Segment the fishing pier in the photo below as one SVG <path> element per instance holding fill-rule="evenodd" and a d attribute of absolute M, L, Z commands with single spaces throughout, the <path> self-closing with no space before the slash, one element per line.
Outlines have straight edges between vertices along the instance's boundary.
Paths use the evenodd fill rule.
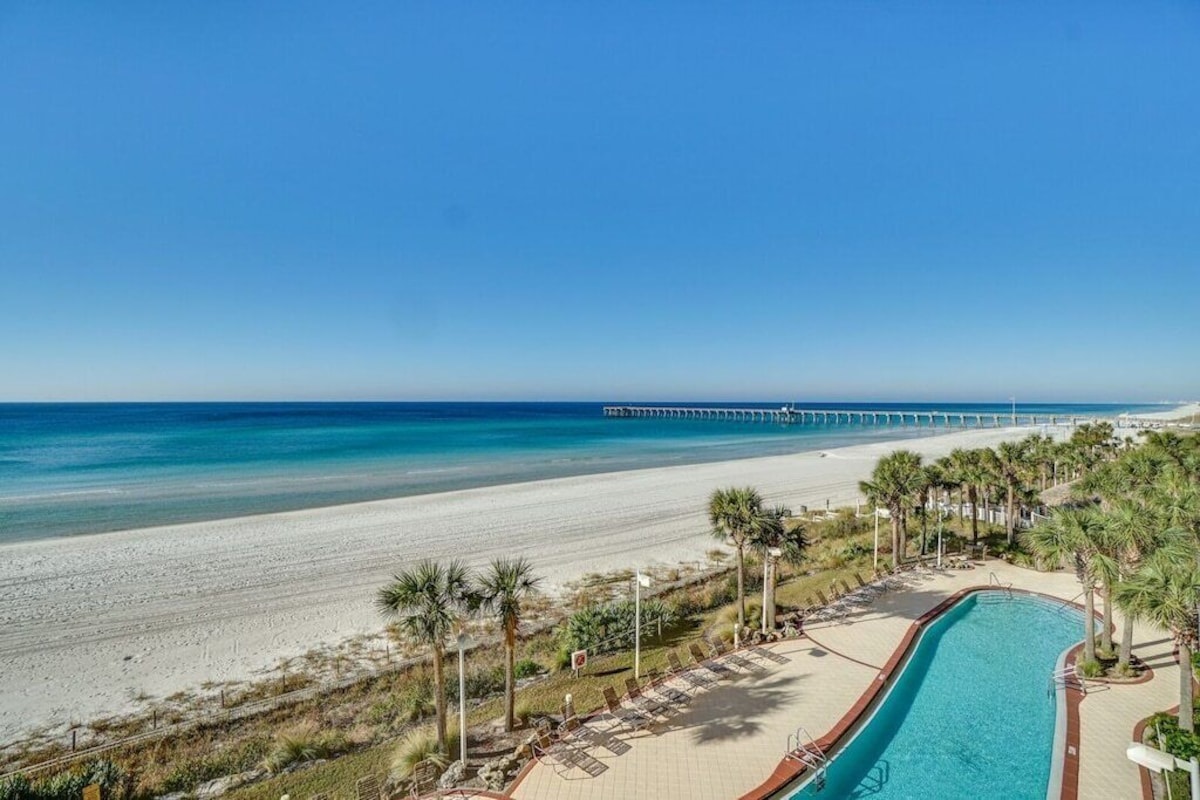
<path fill-rule="evenodd" d="M 1098 420 L 1084 417 L 1015 412 L 1009 414 L 931 411 L 909 411 L 839 408 L 825 409 L 804 409 L 787 406 L 776 408 L 611 405 L 603 407 L 603 416 L 614 418 L 648 418 L 782 424 L 904 426 L 952 428 L 1057 425 L 1075 425 Z M 1118 417 L 1110 420 L 1117 427 L 1144 427 L 1161 425 L 1161 420 L 1142 420 L 1132 417 Z"/>

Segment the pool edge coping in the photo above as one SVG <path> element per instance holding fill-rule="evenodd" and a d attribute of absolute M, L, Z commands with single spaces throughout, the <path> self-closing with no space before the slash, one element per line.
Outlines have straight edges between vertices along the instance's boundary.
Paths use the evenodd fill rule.
<path fill-rule="evenodd" d="M 928 624 L 939 617 L 968 595 L 997 589 L 988 585 L 975 585 L 958 590 L 918 617 L 910 624 L 902 639 L 876 677 L 850 708 L 827 733 L 816 740 L 817 746 L 827 753 L 839 746 L 848 733 L 852 731 L 898 674 L 898 667 L 907 660 L 918 638 Z M 1084 695 L 1077 689 L 1066 690 L 1067 717 L 1065 751 L 1057 752 L 1051 766 L 1051 778 L 1055 773 L 1055 763 L 1061 764 L 1062 781 L 1059 796 L 1060 800 L 1078 800 L 1079 750 L 1079 705 Z M 803 765 L 785 756 L 766 780 L 750 791 L 740 796 L 739 800 L 772 800 L 806 772 Z M 1080 604 L 1037 591 L 1012 587 L 1006 591 L 1037 597 L 1084 611 Z M 1082 641 L 1069 648 L 1067 657 L 1072 664 L 1074 655 L 1082 645 Z"/>

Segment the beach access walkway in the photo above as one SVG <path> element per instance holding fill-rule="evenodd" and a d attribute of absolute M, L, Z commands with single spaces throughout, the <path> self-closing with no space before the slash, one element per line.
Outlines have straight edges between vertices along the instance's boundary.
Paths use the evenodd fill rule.
<path fill-rule="evenodd" d="M 917 619 L 964 588 L 988 584 L 990 572 L 1003 584 L 1067 600 L 1079 595 L 1079 585 L 1069 573 L 1040 573 L 992 560 L 971 570 L 941 572 L 912 581 L 910 588 L 888 592 L 854 614 L 852 622 L 807 625 L 808 637 L 772 644 L 772 649 L 790 661 L 766 665 L 761 674 L 746 674 L 697 695 L 689 708 L 652 731 L 623 736 L 633 747 L 619 756 L 598 754 L 608 768 L 591 778 L 578 772 L 559 774 L 549 765 L 536 762 L 510 791 L 516 800 L 606 800 L 617 797 L 652 797 L 658 800 L 737 800 L 763 784 L 780 765 L 790 737 L 801 724 L 818 740 L 834 728 L 873 683 Z M 1141 685 L 1093 686 L 1079 704 L 1078 797 L 1138 800 L 1141 796 L 1139 771 L 1124 755 L 1137 721 L 1176 704 L 1178 677 L 1170 637 L 1156 628 L 1138 627 L 1135 637 L 1135 654 L 1152 667 L 1155 677 Z M 1050 675 L 1033 675 L 1028 679 L 1048 683 Z"/>

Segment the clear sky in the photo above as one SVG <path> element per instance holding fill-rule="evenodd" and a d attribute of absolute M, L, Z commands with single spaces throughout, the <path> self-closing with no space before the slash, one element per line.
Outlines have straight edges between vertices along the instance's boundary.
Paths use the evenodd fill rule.
<path fill-rule="evenodd" d="M 1200 4 L 1193 2 L 702 3 L 206 2 L 45 3 L 4 1 L 0 17 L 0 399 L 932 399 L 1158 400 L 1200 397 Z"/>

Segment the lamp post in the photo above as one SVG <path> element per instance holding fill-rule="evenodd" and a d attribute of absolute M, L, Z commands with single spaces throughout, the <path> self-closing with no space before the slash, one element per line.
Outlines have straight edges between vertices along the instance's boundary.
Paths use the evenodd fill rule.
<path fill-rule="evenodd" d="M 940 510 L 939 508 L 938 530 L 937 551 L 937 568 L 941 570 L 942 564 L 943 540 L 943 522 Z"/>
<path fill-rule="evenodd" d="M 767 557 L 763 593 L 763 603 L 761 615 L 761 629 L 763 634 L 774 633 L 775 609 L 774 597 L 776 562 L 782 555 L 782 549 L 778 547 L 769 547 L 766 552 Z"/>
<path fill-rule="evenodd" d="M 463 631 L 458 634 L 456 641 L 459 658 L 459 693 L 460 715 L 460 759 L 465 767 L 466 762 L 467 742 L 466 707 L 465 680 L 465 651 L 474 644 L 467 632 Z"/>
<path fill-rule="evenodd" d="M 635 679 L 640 679 L 640 589 L 644 587 L 648 588 L 651 582 L 649 576 L 641 574 L 640 570 L 635 573 L 635 662 L 634 666 L 635 674 Z"/>

